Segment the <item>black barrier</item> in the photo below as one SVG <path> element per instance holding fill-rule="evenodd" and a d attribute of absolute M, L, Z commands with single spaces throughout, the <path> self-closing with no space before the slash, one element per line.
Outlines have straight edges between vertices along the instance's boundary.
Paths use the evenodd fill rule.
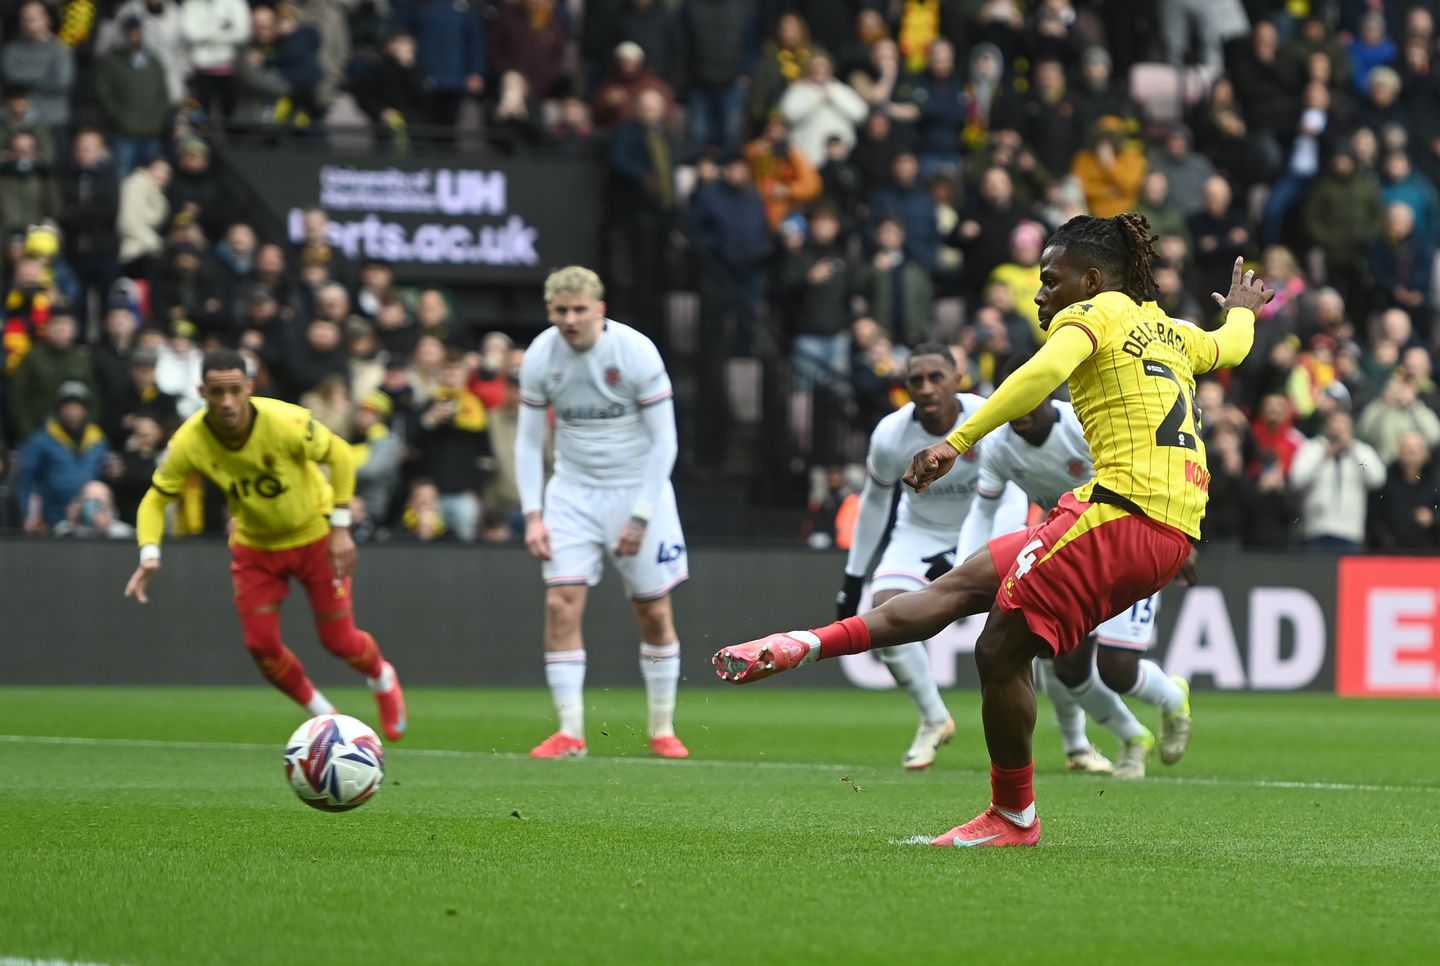
<path fill-rule="evenodd" d="M 599 163 L 586 158 L 529 158 L 524 161 L 457 157 L 388 159 L 346 155 L 239 148 L 226 150 L 228 168 L 295 243 L 302 239 L 301 213 L 306 207 L 323 207 L 331 221 L 330 242 L 352 260 L 373 257 L 390 261 L 407 280 L 470 284 L 532 285 L 542 280 L 546 272 L 563 264 L 597 264 L 599 251 L 602 173 Z"/>
<path fill-rule="evenodd" d="M 0 683 L 101 684 L 243 684 L 256 682 L 231 604 L 227 551 L 219 543 L 171 542 L 147 607 L 121 597 L 136 558 L 133 545 L 0 540 L 0 587 L 4 587 L 4 635 L 0 647 Z M 541 651 L 542 591 L 537 564 L 520 548 L 390 545 L 362 547 L 356 590 L 357 623 L 374 633 L 410 683 L 438 685 L 542 685 Z M 1206 559 L 1202 587 L 1167 590 L 1161 604 L 1159 657 L 1169 671 L 1189 674 L 1198 687 L 1334 690 L 1335 565 L 1334 559 L 1247 555 Z M 674 595 L 687 686 L 716 684 L 707 659 L 718 646 L 781 629 L 812 627 L 831 620 L 841 556 L 780 549 L 692 549 L 692 580 Z M 591 594 L 586 620 L 587 682 L 599 686 L 638 685 L 638 637 L 617 577 L 609 575 Z M 302 593 L 285 607 L 284 634 L 321 684 L 353 683 L 353 674 L 319 647 Z M 887 684 L 886 672 L 868 655 L 817 665 L 761 685 L 770 687 Z M 974 686 L 973 639 L 983 618 L 975 618 L 932 645 L 932 664 L 942 685 Z"/>

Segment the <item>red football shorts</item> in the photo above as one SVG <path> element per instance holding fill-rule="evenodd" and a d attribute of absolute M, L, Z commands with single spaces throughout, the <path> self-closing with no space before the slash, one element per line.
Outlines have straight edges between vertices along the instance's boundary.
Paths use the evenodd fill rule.
<path fill-rule="evenodd" d="M 1192 552 L 1190 540 L 1182 531 L 1109 504 L 1081 502 L 1068 492 L 1041 524 L 990 541 L 989 548 L 998 573 L 1002 575 L 996 602 L 1003 612 L 1021 611 L 1032 631 L 1047 641 L 1057 656 L 1075 648 L 1101 623 L 1170 584 Z"/>
<path fill-rule="evenodd" d="M 294 578 L 304 586 L 313 609 L 318 614 L 348 610 L 351 605 L 351 579 L 337 580 L 329 558 L 328 535 L 309 544 L 286 550 L 264 550 L 237 543 L 232 544 L 231 572 L 237 610 L 243 614 L 281 603 L 288 595 L 290 578 Z"/>

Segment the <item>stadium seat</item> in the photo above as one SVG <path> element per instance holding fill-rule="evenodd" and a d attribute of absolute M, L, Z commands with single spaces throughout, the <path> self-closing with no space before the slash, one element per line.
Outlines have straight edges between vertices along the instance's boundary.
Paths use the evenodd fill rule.
<path fill-rule="evenodd" d="M 1183 116 L 1184 107 L 1201 101 L 1216 79 L 1217 73 L 1214 69 L 1201 65 L 1178 68 L 1168 64 L 1151 62 L 1132 65 L 1129 81 L 1131 96 L 1140 105 L 1146 120 L 1163 122 L 1179 120 Z"/>

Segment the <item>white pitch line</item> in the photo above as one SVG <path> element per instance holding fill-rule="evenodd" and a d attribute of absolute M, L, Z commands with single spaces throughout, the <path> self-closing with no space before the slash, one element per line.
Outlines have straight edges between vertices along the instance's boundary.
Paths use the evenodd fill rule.
<path fill-rule="evenodd" d="M 1401 785 L 1268 779 L 1235 779 L 1159 775 L 1146 777 L 1144 783 L 1172 784 L 1189 786 L 1258 788 L 1279 790 L 1440 794 L 1440 785 Z M 221 750 L 278 753 L 278 746 L 255 743 L 88 737 L 78 736 L 0 735 L 0 743 L 122 747 L 165 750 Z M 719 759 L 668 759 L 633 757 L 598 757 L 589 760 L 610 764 L 644 765 L 666 767 L 705 767 L 800 770 L 873 774 L 878 770 L 873 766 L 808 762 L 742 761 Z M 530 761 L 529 755 L 521 752 L 489 752 L 452 749 L 396 748 L 390 746 L 386 754 L 397 757 L 423 757 L 479 760 Z M 989 771 L 965 768 L 946 768 L 944 775 L 983 775 Z M 1072 776 L 1069 780 L 1103 780 L 1103 776 Z M 1 958 L 0 966 L 8 966 Z"/>
<path fill-rule="evenodd" d="M 98 963 L 87 961 L 75 961 L 49 958 L 39 959 L 4 956 L 0 956 L 0 966 L 108 966 L 108 964 Z"/>

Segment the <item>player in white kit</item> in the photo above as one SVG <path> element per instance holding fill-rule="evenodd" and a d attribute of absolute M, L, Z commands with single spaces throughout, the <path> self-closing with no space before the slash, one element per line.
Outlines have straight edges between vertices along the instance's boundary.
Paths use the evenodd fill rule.
<path fill-rule="evenodd" d="M 1124 745 L 1119 761 L 1113 765 L 1114 776 L 1123 779 L 1143 778 L 1156 737 L 1136 719 L 1119 695 L 1128 694 L 1161 708 L 1161 758 L 1167 765 L 1179 760 L 1188 745 L 1191 729 L 1188 681 L 1167 677 L 1155 663 L 1141 656 L 1156 640 L 1155 620 L 1160 599 L 1158 593 L 1101 624 L 1084 644 L 1052 662 L 1036 661 L 1036 673 L 1055 706 L 1069 767 L 1076 771 L 1109 772 L 1113 766 L 1091 747 L 1084 729 L 1084 713 L 1117 735 Z M 1048 510 L 1066 493 L 1094 477 L 1093 457 L 1071 404 L 1049 399 L 1034 410 L 988 437 L 981 460 L 977 501 L 962 533 L 962 546 L 979 546 L 993 535 L 1012 532 L 1008 522 L 996 520 L 1005 484 L 1018 485 L 1031 500 Z"/>
<path fill-rule="evenodd" d="M 559 730 L 530 752 L 536 758 L 585 756 L 583 692 L 586 658 L 580 627 L 589 588 L 599 582 L 607 554 L 621 576 L 640 629 L 640 665 L 648 696 L 650 750 L 664 758 L 686 758 L 689 752 L 675 734 L 673 720 L 680 669 L 680 647 L 673 621 L 670 592 L 688 577 L 688 558 L 670 477 L 678 450 L 670 379 L 655 344 L 635 329 L 605 317 L 604 286 L 594 271 L 574 265 L 554 271 L 545 281 L 544 296 L 551 326 L 526 351 L 520 377 L 520 408 L 516 447 L 517 478 L 525 520 L 527 549 L 541 561 L 546 588 L 545 642 L 546 676 L 559 720 Z M 553 409 L 556 435 L 554 476 L 544 484 L 543 452 L 547 427 L 547 409 Z"/>
<path fill-rule="evenodd" d="M 922 343 L 914 348 L 908 362 L 906 387 L 913 402 L 882 419 L 873 432 L 867 459 L 868 476 L 836 606 L 839 620 L 855 615 L 870 562 L 884 537 L 896 485 L 909 466 L 914 454 L 946 436 L 984 401 L 979 395 L 958 392 L 958 374 L 950 349 L 937 343 Z M 919 589 L 949 567 L 959 531 L 975 497 L 981 457 L 989 443 L 982 442 L 973 457 L 967 453 L 944 479 L 920 493 L 902 489 L 889 538 L 871 580 L 874 607 L 903 592 Z M 914 642 L 877 650 L 896 682 L 907 691 L 921 712 L 920 725 L 901 763 L 909 770 L 925 769 L 934 762 L 939 746 L 952 738 L 955 727 L 934 680 L 924 642 Z M 1009 487 L 1009 501 L 997 499 L 999 514 L 1012 522 L 1014 530 L 1023 525 L 1026 503 L 1018 488 Z"/>

